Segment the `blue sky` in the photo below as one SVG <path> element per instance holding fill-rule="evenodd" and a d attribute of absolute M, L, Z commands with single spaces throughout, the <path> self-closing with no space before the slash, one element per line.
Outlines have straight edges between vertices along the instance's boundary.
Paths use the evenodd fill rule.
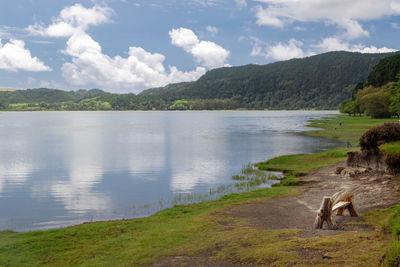
<path fill-rule="evenodd" d="M 89 1 L 20 0 L 16 1 L 2 1 L 0 13 L 0 88 L 29 88 L 46 87 L 73 90 L 81 88 L 99 88 L 112 92 L 130 92 L 137 93 L 147 88 L 161 86 L 171 83 L 196 80 L 207 71 L 216 67 L 242 65 L 251 63 L 264 64 L 276 61 L 304 57 L 329 51 L 342 50 L 366 53 L 379 53 L 400 50 L 400 0 L 188 0 L 117 0 Z"/>

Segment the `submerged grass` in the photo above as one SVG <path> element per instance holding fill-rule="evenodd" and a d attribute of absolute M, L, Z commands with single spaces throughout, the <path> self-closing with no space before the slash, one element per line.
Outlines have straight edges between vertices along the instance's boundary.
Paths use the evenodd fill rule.
<path fill-rule="evenodd" d="M 232 180 L 235 181 L 234 185 L 237 191 L 241 192 L 244 191 L 249 191 L 269 183 L 273 185 L 276 181 L 281 179 L 281 177 L 278 177 L 278 174 L 274 174 L 258 168 L 253 164 L 249 163 L 242 168 L 240 175 L 236 175 L 232 176 Z"/>
<path fill-rule="evenodd" d="M 239 229 L 230 233 L 220 233 L 223 226 L 213 214 L 230 205 L 285 195 L 297 194 L 296 188 L 279 187 L 225 196 L 218 200 L 183 206 L 181 205 L 164 210 L 146 218 L 119 221 L 90 223 L 61 229 L 23 233 L 16 233 L 9 231 L 0 232 L 0 266 L 20 266 L 51 265 L 55 266 L 70 265 L 144 265 L 152 263 L 164 256 L 179 255 L 192 255 L 211 248 L 221 242 L 239 242 L 240 238 L 246 235 L 246 231 Z M 240 223 L 235 220 L 233 223 Z"/>
<path fill-rule="evenodd" d="M 189 256 L 212 250 L 214 259 L 229 259 L 234 262 L 249 264 L 262 264 L 270 266 L 281 266 L 294 263 L 303 266 L 315 265 L 350 266 L 376 266 L 383 263 L 394 267 L 399 258 L 399 246 L 400 212 L 398 206 L 390 209 L 375 211 L 365 216 L 366 223 L 373 225 L 375 230 L 371 232 L 347 232 L 339 235 L 304 238 L 298 236 L 299 230 L 294 229 L 272 230 L 265 230 L 249 227 L 249 223 L 244 219 L 218 215 L 232 205 L 299 193 L 296 187 L 281 186 L 248 192 L 231 194 L 214 201 L 207 201 L 195 204 L 179 205 L 166 209 L 146 218 L 115 221 L 90 223 L 61 229 L 23 233 L 8 231 L 0 231 L 0 266 L 30 266 L 49 265 L 54 266 L 77 265 L 98 265 L 102 266 L 117 265 L 139 266 L 151 264 L 164 257 L 180 255 Z M 348 148 L 342 148 L 333 151 L 307 155 L 294 155 L 278 157 L 258 164 L 245 166 L 241 174 L 233 178 L 238 186 L 245 186 L 251 181 L 267 179 L 264 170 L 275 170 L 284 172 L 287 177 L 281 184 L 297 185 L 303 174 L 345 159 Z M 370 127 L 385 122 L 364 117 L 356 117 L 338 116 L 338 118 L 312 122 L 310 126 L 326 129 L 326 131 L 311 131 L 311 135 L 334 137 L 348 142 L 353 146 L 357 144 L 359 136 Z M 223 191 L 227 189 L 221 187 L 215 191 Z"/>
<path fill-rule="evenodd" d="M 147 218 L 108 222 L 99 222 L 80 225 L 63 229 L 25 233 L 16 233 L 9 231 L 0 232 L 0 266 L 37 266 L 44 265 L 59 266 L 74 265 L 101 266 L 118 265 L 141 266 L 157 262 L 160 258 L 186 255 L 191 256 L 213 250 L 212 259 L 227 259 L 233 262 L 249 264 L 259 264 L 271 266 L 282 266 L 296 262 L 302 266 L 316 265 L 347 266 L 377 266 L 382 258 L 383 254 L 382 248 L 388 246 L 389 240 L 382 236 L 379 226 L 372 232 L 348 232 L 334 236 L 327 236 L 304 238 L 297 236 L 302 230 L 294 229 L 266 230 L 250 227 L 248 220 L 219 215 L 232 205 L 274 197 L 297 194 L 296 187 L 280 187 L 264 189 L 246 193 L 228 195 L 216 201 L 187 205 L 180 205 L 160 212 Z M 385 211 L 380 215 L 381 219 L 391 213 Z M 327 262 L 321 256 L 333 257 Z M 374 225 L 379 221 L 371 219 L 370 223 Z M 370 218 L 376 218 L 375 214 L 371 214 Z"/>

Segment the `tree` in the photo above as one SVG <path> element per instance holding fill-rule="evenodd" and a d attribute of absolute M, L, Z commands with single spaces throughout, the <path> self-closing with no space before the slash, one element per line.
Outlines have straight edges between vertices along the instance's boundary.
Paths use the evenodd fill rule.
<path fill-rule="evenodd" d="M 341 113 L 346 113 L 350 116 L 352 115 L 354 116 L 358 114 L 362 115 L 361 114 L 360 105 L 357 100 L 347 100 L 349 101 L 342 102 L 339 108 Z"/>
<path fill-rule="evenodd" d="M 400 70 L 400 54 L 398 53 L 391 56 L 381 59 L 379 63 L 375 66 L 371 72 L 368 77 L 368 84 L 373 86 L 375 87 L 379 87 L 384 85 L 390 82 L 396 81 L 397 79 L 396 77 Z"/>
<path fill-rule="evenodd" d="M 360 110 L 366 114 L 374 118 L 390 118 L 391 114 L 389 110 L 390 98 L 390 91 L 389 93 L 390 84 L 383 87 L 374 87 L 370 86 L 365 88 L 357 93 L 356 98 L 360 105 Z"/>
<path fill-rule="evenodd" d="M 188 106 L 188 101 L 186 100 L 180 99 L 182 100 L 178 100 L 174 101 L 174 103 L 168 108 L 171 110 L 186 110 L 191 109 L 189 105 Z"/>
<path fill-rule="evenodd" d="M 392 87 L 390 89 L 390 103 L 389 110 L 392 114 L 393 115 L 399 117 L 400 115 L 400 71 L 397 75 L 397 82 L 393 83 Z"/>

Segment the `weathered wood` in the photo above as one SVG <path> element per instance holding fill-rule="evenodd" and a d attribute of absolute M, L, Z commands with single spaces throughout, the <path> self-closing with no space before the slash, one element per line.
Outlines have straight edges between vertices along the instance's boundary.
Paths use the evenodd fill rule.
<path fill-rule="evenodd" d="M 345 209 L 349 210 L 350 215 L 354 217 L 358 216 L 357 212 L 355 210 L 353 201 L 354 193 L 353 191 L 343 189 L 332 196 L 333 202 L 333 207 L 332 211 L 335 211 L 337 208 L 337 216 L 343 216 L 344 211 Z M 349 204 L 342 207 L 337 207 L 338 203 L 340 203 L 341 202 L 348 202 Z"/>
<path fill-rule="evenodd" d="M 352 203 L 350 202 L 341 201 L 339 202 L 332 207 L 332 211 L 334 211 L 340 208 L 344 208 L 348 206 L 348 205 Z"/>
<path fill-rule="evenodd" d="M 350 190 L 342 189 L 342 190 L 336 193 L 332 196 L 332 200 L 333 206 L 337 204 L 339 202 L 349 198 L 353 198 L 354 196 L 354 194 L 352 190 Z"/>
<path fill-rule="evenodd" d="M 322 229 L 323 227 L 324 222 L 326 222 L 328 227 L 328 229 L 337 229 L 336 225 L 332 219 L 332 199 L 329 197 L 325 197 L 323 199 L 314 223 L 314 228 L 318 229 Z"/>
<path fill-rule="evenodd" d="M 328 229 L 337 229 L 336 222 L 332 219 L 332 215 L 335 210 L 337 210 L 337 216 L 342 216 L 345 209 L 348 209 L 351 216 L 359 216 L 355 210 L 353 200 L 354 195 L 354 191 L 343 189 L 336 193 L 331 197 L 324 196 L 320 207 L 314 223 L 314 229 L 322 229 L 324 222 L 326 222 Z"/>
<path fill-rule="evenodd" d="M 344 210 L 347 209 L 352 217 L 357 217 L 358 215 L 356 211 L 355 210 L 352 198 L 349 198 L 345 199 L 345 202 L 349 202 L 350 204 L 345 207 L 339 208 L 336 215 L 339 216 L 343 216 Z"/>

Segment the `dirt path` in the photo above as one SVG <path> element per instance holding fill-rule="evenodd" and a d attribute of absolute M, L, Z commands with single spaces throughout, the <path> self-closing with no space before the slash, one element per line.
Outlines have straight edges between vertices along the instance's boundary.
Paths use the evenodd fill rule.
<path fill-rule="evenodd" d="M 368 227 L 363 226 L 347 225 L 344 223 L 362 221 L 362 217 L 339 216 L 334 218 L 340 229 L 335 231 L 323 230 L 314 230 L 312 227 L 318 209 L 324 196 L 331 196 L 343 188 L 352 189 L 358 188 L 354 201 L 356 210 L 360 216 L 373 209 L 388 207 L 399 202 L 399 195 L 396 186 L 397 182 L 392 177 L 373 173 L 365 173 L 352 177 L 335 174 L 336 168 L 340 166 L 345 166 L 344 162 L 336 165 L 322 168 L 301 178 L 305 185 L 300 187 L 302 194 L 295 196 L 280 197 L 254 203 L 235 205 L 223 212 L 215 214 L 215 216 L 224 216 L 236 218 L 245 218 L 249 225 L 246 226 L 262 229 L 302 229 L 301 237 L 309 237 L 321 235 L 335 235 L 349 230 L 362 231 L 369 231 Z M 209 251 L 193 257 L 180 256 L 182 257 L 169 257 L 162 260 L 152 266 L 244 266 L 222 261 L 213 261 L 208 258 L 213 252 Z"/>

